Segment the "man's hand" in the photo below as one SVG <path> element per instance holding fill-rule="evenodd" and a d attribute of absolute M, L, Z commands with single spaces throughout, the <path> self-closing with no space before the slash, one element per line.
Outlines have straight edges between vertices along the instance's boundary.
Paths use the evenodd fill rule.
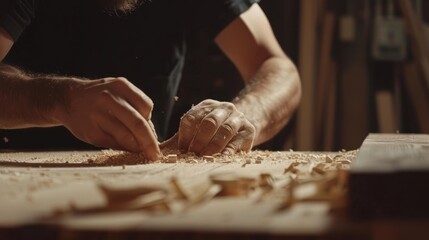
<path fill-rule="evenodd" d="M 200 155 L 211 155 L 216 153 L 231 154 L 241 151 L 249 151 L 253 146 L 255 135 L 255 128 L 245 117 L 241 112 L 239 112 L 233 104 L 228 102 L 221 102 L 213 100 L 205 100 L 192 108 L 182 117 L 178 134 L 179 138 L 178 143 L 179 147 L 182 152 L 193 152 Z"/>
<path fill-rule="evenodd" d="M 104 78 L 104 79 L 88 81 L 82 80 L 77 80 L 78 85 L 71 88 L 66 103 L 66 108 L 61 115 L 60 120 L 76 137 L 84 141 L 97 146 L 130 151 L 135 152 L 143 152 L 149 160 L 155 160 L 160 156 L 160 151 L 156 135 L 151 119 L 151 114 L 153 107 L 153 103 L 151 99 L 124 78 Z"/>

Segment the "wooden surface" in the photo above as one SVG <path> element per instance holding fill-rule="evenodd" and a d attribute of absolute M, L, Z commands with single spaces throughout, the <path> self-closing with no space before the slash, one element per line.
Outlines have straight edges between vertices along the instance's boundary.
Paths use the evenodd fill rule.
<path fill-rule="evenodd" d="M 216 157 L 212 163 L 197 157 L 185 158 L 179 157 L 177 163 L 159 163 L 122 165 L 120 161 L 108 161 L 111 157 L 122 156 L 126 163 L 136 163 L 140 160 L 112 152 L 57 152 L 27 153 L 0 153 L 0 239 L 228 239 L 428 239 L 427 229 L 429 225 L 428 218 L 406 219 L 393 215 L 368 215 L 368 213 L 384 213 L 388 210 L 403 213 L 411 209 L 426 213 L 428 199 L 426 192 L 428 161 L 429 135 L 417 135 L 392 134 L 388 135 L 370 135 L 362 146 L 355 161 L 356 152 L 318 153 L 288 152 L 257 152 L 229 157 Z M 390 219 L 380 218 L 356 221 L 349 216 L 342 205 L 333 205 L 337 200 L 323 194 L 313 198 L 304 197 L 314 193 L 314 189 L 329 172 L 316 174 L 314 170 L 321 163 L 330 163 L 334 166 L 346 169 L 352 160 L 349 205 L 354 217 L 395 217 Z M 206 183 L 218 181 L 237 183 L 234 179 L 248 180 L 268 176 L 267 181 L 245 193 L 231 191 L 221 197 L 216 185 Z M 175 200 L 168 203 L 168 209 L 156 204 L 161 194 L 173 190 L 177 193 L 168 196 Z M 220 195 L 204 194 L 205 198 L 199 198 L 201 190 L 206 186 L 211 186 L 208 192 Z M 260 192 L 267 186 L 281 191 Z M 294 201 L 289 201 L 291 188 L 294 192 Z M 288 183 L 286 188 L 279 188 L 286 180 L 293 181 Z M 391 173 L 402 173 L 390 178 Z M 137 195 L 145 197 L 137 198 L 139 202 L 134 201 Z"/>
<path fill-rule="evenodd" d="M 104 153 L 96 152 L 47 152 L 42 153 L 0 153 L 0 200 L 0 240 L 18 236 L 23 238 L 36 236 L 60 239 L 113 239 L 124 239 L 132 233 L 132 236 L 167 238 L 181 236 L 186 239 L 191 236 L 233 239 L 259 236 L 265 239 L 288 237 L 302 238 L 311 237 L 323 237 L 339 234 L 363 234 L 354 228 L 344 233 L 344 223 L 331 213 L 330 205 L 326 202 L 301 202 L 279 211 L 279 206 L 283 205 L 283 198 L 274 196 L 261 199 L 257 193 L 246 195 L 219 197 L 195 205 L 185 211 L 181 208 L 167 212 L 140 210 L 94 211 L 106 205 L 106 198 L 100 186 L 107 186 L 118 189 L 139 189 L 146 188 L 167 189 L 171 188 L 171 180 L 173 176 L 185 187 L 184 191 L 190 194 L 208 181 L 208 176 L 215 176 L 220 174 L 233 175 L 237 177 L 257 178 L 263 174 L 270 174 L 275 180 L 285 178 L 285 169 L 293 162 L 302 162 L 304 168 L 311 167 L 313 163 L 324 162 L 327 156 L 344 158 L 354 156 L 341 153 L 260 152 L 256 155 L 242 156 L 238 158 L 220 162 L 201 162 L 197 163 L 180 161 L 174 164 L 164 163 L 156 163 L 137 165 L 100 166 L 90 167 L 87 159 L 96 159 Z M 249 164 L 244 163 L 250 160 Z"/>
<path fill-rule="evenodd" d="M 360 149 L 357 159 L 353 162 L 350 173 L 349 191 L 350 195 L 350 207 L 353 215 L 357 218 L 369 219 L 382 218 L 422 218 L 429 219 L 429 207 L 428 209 L 429 195 L 427 189 L 427 184 L 429 181 L 429 135 L 421 134 L 371 134 L 365 140 Z"/>

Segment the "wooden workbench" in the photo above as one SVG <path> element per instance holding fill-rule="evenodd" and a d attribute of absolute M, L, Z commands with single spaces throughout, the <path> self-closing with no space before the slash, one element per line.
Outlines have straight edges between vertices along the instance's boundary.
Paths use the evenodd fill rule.
<path fill-rule="evenodd" d="M 298 238 L 336 236 L 351 233 L 367 234 L 359 229 L 363 226 L 344 227 L 342 221 L 330 213 L 330 205 L 324 201 L 298 203 L 279 211 L 283 203 L 282 197 L 267 197 L 262 200 L 257 194 L 217 197 L 183 210 L 157 211 L 138 210 L 128 211 L 74 211 L 78 209 L 98 209 L 106 204 L 106 198 L 100 189 L 100 185 L 123 189 L 129 189 L 143 187 L 166 189 L 171 188 L 171 180 L 174 176 L 190 192 L 208 182 L 208 176 L 224 175 L 245 178 L 256 178 L 264 173 L 277 178 L 284 176 L 285 169 L 293 162 L 301 161 L 305 165 L 312 166 L 312 162 L 325 161 L 326 156 L 343 156 L 347 153 L 331 153 L 259 152 L 235 159 L 234 157 L 215 162 L 179 160 L 175 163 L 156 163 L 132 165 L 102 166 L 92 163 L 106 152 L 23 152 L 19 153 L 0 153 L 1 166 L 0 171 L 0 239 L 25 238 L 36 236 L 60 239 L 105 239 L 135 239 L 146 237 L 169 238 L 223 238 L 227 239 L 248 238 L 269 238 L 294 237 Z M 348 228 L 356 228 L 351 231 L 343 231 Z M 354 157 L 353 153 L 346 157 Z"/>
<path fill-rule="evenodd" d="M 383 202 L 372 203 L 389 188 L 389 193 L 405 194 L 414 188 L 405 188 L 399 191 L 385 179 L 386 173 L 376 174 L 379 170 L 401 177 L 410 175 L 410 165 L 422 175 L 426 169 L 417 166 L 428 163 L 429 135 L 371 135 L 365 140 L 356 158 L 357 152 L 317 153 L 285 152 L 256 152 L 228 157 L 217 157 L 213 160 L 183 155 L 174 163 L 158 162 L 146 164 L 138 156 L 110 151 L 84 152 L 0 152 L 0 239 L 204 239 L 428 239 L 428 218 L 414 219 L 379 219 L 353 220 L 344 205 L 337 206 L 332 203 L 347 203 L 326 195 L 310 198 L 305 194 L 314 193 L 315 186 L 329 186 L 332 164 L 340 173 L 347 172 L 351 161 L 351 185 L 346 186 L 357 201 L 347 201 L 357 217 L 362 209 L 367 217 L 368 209 L 378 214 L 384 207 Z M 247 191 L 230 191 L 226 195 L 222 183 L 227 183 L 235 187 L 239 186 Z M 400 185 L 407 186 L 412 183 L 425 191 L 425 183 L 410 182 L 404 177 Z M 258 185 L 239 185 L 250 182 L 258 178 Z M 389 203 L 400 203 L 393 197 L 389 197 Z M 417 206 L 425 210 L 425 203 L 419 201 Z M 337 177 L 333 184 L 341 185 L 341 178 Z M 379 182 L 367 182 L 369 175 L 370 179 L 379 178 Z M 291 199 L 291 188 L 296 198 Z M 375 188 L 381 184 L 385 184 L 381 189 Z M 387 166 L 380 169 L 380 163 Z"/>

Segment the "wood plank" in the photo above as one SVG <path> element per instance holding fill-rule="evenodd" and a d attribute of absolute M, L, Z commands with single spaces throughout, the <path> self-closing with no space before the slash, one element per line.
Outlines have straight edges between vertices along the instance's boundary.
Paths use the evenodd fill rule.
<path fill-rule="evenodd" d="M 318 4 L 313 0 L 300 0 L 300 7 L 301 11 L 300 16 L 300 37 L 299 70 L 300 74 L 303 94 L 297 114 L 297 150 L 304 150 L 308 151 L 314 149 L 314 99 L 316 66 L 315 60 L 317 33 L 316 34 L 317 18 L 317 8 Z"/>
<path fill-rule="evenodd" d="M 377 115 L 378 125 L 378 129 L 380 133 L 395 133 L 398 129 L 398 125 L 396 119 L 396 111 L 393 94 L 390 90 L 381 90 L 375 93 L 375 98 Z"/>
<path fill-rule="evenodd" d="M 349 193 L 350 209 L 353 217 L 366 219 L 393 218 L 416 218 L 429 217 L 429 210 L 426 205 L 429 201 L 429 194 L 426 190 L 429 179 L 429 135 L 421 134 L 370 134 L 365 140 L 360 149 L 357 159 L 352 164 L 349 186 Z"/>
<path fill-rule="evenodd" d="M 369 81 L 370 77 L 368 62 L 368 42 L 370 30 L 370 21 L 366 20 L 361 21 L 355 21 L 356 31 L 360 33 L 356 35 L 354 41 L 346 44 L 342 44 L 338 46 L 336 59 L 339 65 L 338 78 L 339 95 L 338 104 L 338 122 L 337 127 L 339 148 L 350 149 L 358 148 L 362 143 L 369 132 L 370 126 L 370 85 Z M 357 19 L 362 19 L 359 17 L 369 13 L 369 5 L 367 1 L 353 1 L 354 9 L 349 15 Z"/>
<path fill-rule="evenodd" d="M 324 16 L 323 23 L 322 38 L 321 43 L 320 50 L 317 87 L 316 96 L 316 105 L 315 126 L 316 148 L 322 148 L 325 133 L 324 131 L 325 119 L 327 107 L 330 88 L 332 88 L 332 82 L 330 78 L 331 64 L 331 54 L 334 36 L 335 16 L 332 12 L 327 12 Z"/>
<path fill-rule="evenodd" d="M 399 0 L 399 5 L 406 22 L 407 28 L 408 33 L 410 37 L 413 54 L 416 59 L 422 73 L 422 75 L 425 81 L 425 86 L 429 91 L 429 47 L 427 38 L 423 23 L 416 13 L 414 9 L 410 0 Z"/>
<path fill-rule="evenodd" d="M 181 202 L 177 201 L 168 212 L 153 212 L 131 208 L 126 208 L 119 211 L 96 211 L 108 207 L 112 200 L 123 201 L 120 207 L 128 206 L 133 207 L 126 198 L 132 197 L 137 193 L 144 193 L 148 189 L 161 189 L 172 190 L 171 180 L 174 176 L 183 188 L 185 194 L 194 193 L 199 186 L 207 181 L 209 176 L 224 174 L 241 178 L 258 178 L 263 174 L 271 176 L 275 184 L 281 184 L 292 177 L 296 173 L 284 173 L 285 169 L 293 163 L 300 163 L 296 166 L 302 174 L 296 175 L 302 181 L 324 178 L 323 176 L 311 174 L 310 170 L 320 163 L 326 163 L 326 158 L 335 159 L 354 159 L 354 153 L 312 153 L 290 152 L 266 152 L 260 151 L 238 156 L 232 158 L 230 163 L 211 162 L 189 163 L 180 159 L 175 164 L 157 163 L 135 165 L 95 167 L 66 167 L 71 163 L 78 163 L 98 153 L 63 152 L 59 153 L 0 153 L 0 158 L 18 162 L 39 161 L 42 167 L 2 167 L 0 173 L 0 238 L 5 235 L 10 240 L 31 233 L 35 236 L 43 236 L 44 232 L 59 234 L 58 238 L 66 236 L 70 239 L 88 239 L 96 233 L 106 236 L 118 234 L 115 239 L 124 239 L 132 233 L 142 237 L 155 236 L 160 239 L 160 233 L 167 232 L 166 239 L 180 232 L 194 233 L 199 232 L 204 239 L 213 233 L 234 234 L 235 239 L 255 235 L 267 239 L 271 236 L 290 236 L 309 237 L 334 235 L 337 227 L 330 212 L 330 206 L 323 201 L 307 202 L 299 202 L 283 210 L 278 210 L 284 199 L 284 188 L 277 187 L 279 191 L 261 200 L 259 191 L 253 191 L 248 195 L 217 197 L 209 201 L 200 203 L 185 211 L 180 210 Z M 45 167 L 42 162 L 51 162 L 63 163 L 63 167 Z M 314 188 L 302 188 L 299 194 L 312 193 Z M 105 194 L 106 186 L 111 194 L 115 193 L 116 198 L 112 198 Z M 38 226 L 23 230 L 29 224 Z M 122 193 L 127 193 L 124 198 L 117 196 Z M 252 163 L 243 165 L 248 159 Z M 336 166 L 335 160 L 332 166 L 334 170 Z M 257 188 L 261 185 L 258 181 Z"/>
<path fill-rule="evenodd" d="M 337 64 L 333 61 L 331 61 L 330 64 L 329 78 L 327 83 L 330 87 L 328 88 L 327 97 L 327 101 L 326 112 L 324 122 L 324 129 L 323 144 L 322 146 L 324 151 L 334 151 L 335 141 L 336 126 L 337 120 L 336 121 L 337 111 L 337 88 L 338 90 L 337 83 Z"/>

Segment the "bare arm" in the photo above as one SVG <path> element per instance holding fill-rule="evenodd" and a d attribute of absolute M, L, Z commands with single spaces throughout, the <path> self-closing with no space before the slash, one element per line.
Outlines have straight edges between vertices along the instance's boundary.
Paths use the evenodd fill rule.
<path fill-rule="evenodd" d="M 183 151 L 190 151 L 202 155 L 220 152 L 227 154 L 243 151 L 248 151 L 255 145 L 261 144 L 275 135 L 289 120 L 299 103 L 301 94 L 300 80 L 296 68 L 282 50 L 273 33 L 266 17 L 259 5 L 255 4 L 246 12 L 227 26 L 215 39 L 216 43 L 235 65 L 241 74 L 246 85 L 232 103 L 212 100 L 206 100 L 195 106 L 184 115 L 181 120 L 178 134 L 164 144 L 173 146 L 172 142 L 177 140 L 179 148 Z"/>
<path fill-rule="evenodd" d="M 153 106 L 151 99 L 124 78 L 106 78 L 95 80 L 89 80 L 67 77 L 28 74 L 14 67 L 0 63 L 0 128 L 13 128 L 65 126 L 78 138 L 95 146 L 121 149 L 136 152 L 143 152 L 149 160 L 156 160 L 160 154 L 157 138 L 150 119 Z M 12 46 L 13 42 L 8 34 L 0 30 L 0 56 L 2 60 Z"/>
<path fill-rule="evenodd" d="M 49 77 L 38 77 L 29 75 L 14 67 L 4 64 L 0 64 L 0 80 L 1 84 L 0 93 L 0 107 L 3 111 L 0 115 L 0 128 L 11 129 L 16 128 L 39 127 L 44 127 L 57 126 L 61 125 L 59 118 L 59 109 L 64 107 L 67 88 L 73 83 L 69 79 L 59 82 L 61 79 Z"/>
<path fill-rule="evenodd" d="M 52 80 L 42 82 L 40 79 L 32 78 L 21 71 L 17 68 L 0 63 L 0 76 L 1 83 L 0 92 L 0 109 L 2 109 L 0 116 L 0 128 L 17 128 L 41 126 L 41 127 L 58 125 L 58 121 L 51 117 L 54 108 L 53 102 L 64 103 L 63 95 L 64 89 L 56 89 L 51 92 L 57 96 L 50 96 L 51 99 L 55 99 L 55 101 L 47 102 L 45 100 L 46 98 L 37 97 L 37 95 L 44 96 L 47 94 L 45 90 L 49 86 L 52 88 L 59 88 Z M 10 35 L 4 29 L 0 27 L 0 62 L 1 62 L 13 45 L 13 41 Z"/>
<path fill-rule="evenodd" d="M 289 120 L 299 103 L 301 95 L 301 88 L 299 76 L 295 66 L 287 57 L 280 47 L 271 29 L 271 27 L 265 15 L 259 5 L 255 4 L 251 8 L 232 23 L 217 36 L 216 42 L 224 52 L 236 66 L 246 83 L 245 87 L 233 101 L 238 110 L 243 113 L 248 120 L 254 125 L 256 131 L 254 144 L 257 145 L 264 142 L 272 137 L 281 130 Z"/>

